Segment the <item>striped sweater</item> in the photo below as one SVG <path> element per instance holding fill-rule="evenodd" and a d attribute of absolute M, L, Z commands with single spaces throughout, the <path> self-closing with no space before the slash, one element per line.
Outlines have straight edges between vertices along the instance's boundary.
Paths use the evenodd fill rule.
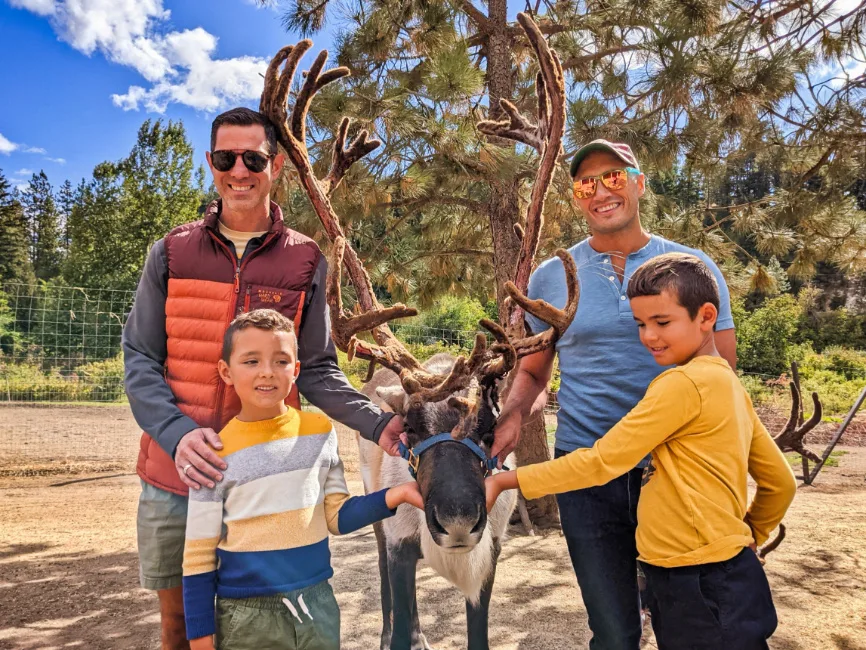
<path fill-rule="evenodd" d="M 345 534 L 395 514 L 387 507 L 384 490 L 362 497 L 349 497 L 337 446 L 337 436 L 329 420 L 323 415 L 291 410 L 275 419 L 247 423 L 234 419 L 220 433 L 224 449 L 217 452 L 228 464 L 222 480 L 213 487 L 190 491 L 183 566 L 183 593 L 187 633 L 190 640 L 215 633 L 215 597 L 246 598 L 297 590 L 332 577 L 327 534 Z"/>

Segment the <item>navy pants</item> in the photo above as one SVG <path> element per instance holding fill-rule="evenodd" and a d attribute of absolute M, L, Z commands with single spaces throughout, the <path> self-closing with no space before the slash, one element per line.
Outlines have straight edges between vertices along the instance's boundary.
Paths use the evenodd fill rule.
<path fill-rule="evenodd" d="M 640 606 L 637 578 L 637 552 L 635 538 L 637 522 L 637 504 L 640 491 L 642 470 L 637 468 L 603 486 L 557 495 L 562 528 L 587 612 L 592 636 L 589 646 L 590 650 L 638 650 L 641 636 Z M 568 453 L 556 448 L 555 458 Z"/>
<path fill-rule="evenodd" d="M 662 568 L 641 563 L 649 585 L 649 602 L 653 627 L 660 650 L 762 650 L 768 648 L 767 641 L 777 627 L 777 618 L 766 575 L 756 555 L 751 549 L 745 548 L 732 559 L 722 562 L 675 568 Z"/>

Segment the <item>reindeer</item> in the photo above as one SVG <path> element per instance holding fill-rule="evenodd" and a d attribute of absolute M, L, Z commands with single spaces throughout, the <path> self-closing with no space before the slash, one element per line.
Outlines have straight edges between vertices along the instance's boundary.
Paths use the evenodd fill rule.
<path fill-rule="evenodd" d="M 352 164 L 381 145 L 363 130 L 346 146 L 350 121 L 344 117 L 336 135 L 329 173 L 320 180 L 314 172 L 306 146 L 306 115 L 314 95 L 328 84 L 350 74 L 345 66 L 323 71 L 328 52 L 321 52 L 306 75 L 290 115 L 287 104 L 294 73 L 303 54 L 313 45 L 308 39 L 282 49 L 268 66 L 260 108 L 277 126 L 278 138 L 298 173 L 298 177 L 332 244 L 327 291 L 334 343 L 351 358 L 358 357 L 385 368 L 372 376 L 365 392 L 405 416 L 409 446 L 402 459 L 390 457 L 368 442 L 360 442 L 362 473 L 367 492 L 416 477 L 425 503 L 424 513 L 401 507 L 395 517 L 376 526 L 383 612 L 382 650 L 429 650 L 419 625 L 415 586 L 416 564 L 422 555 L 436 571 L 458 587 L 466 598 L 469 650 L 488 650 L 488 610 L 501 543 L 515 502 L 513 495 L 502 497 L 488 516 L 485 505 L 484 479 L 497 463 L 488 457 L 498 411 L 499 386 L 521 357 L 552 347 L 573 321 L 579 297 L 576 265 L 567 251 L 557 250 L 566 272 L 568 303 L 561 309 L 525 296 L 542 224 L 543 203 L 559 157 L 565 121 L 565 94 L 561 63 L 530 16 L 517 15 L 540 64 L 536 82 L 538 106 L 536 123 L 524 116 L 509 101 L 500 102 L 508 120 L 480 122 L 478 129 L 488 135 L 514 140 L 537 149 L 540 161 L 526 214 L 525 229 L 515 228 L 522 241 L 513 281 L 505 286 L 510 298 L 506 306 L 505 327 L 485 319 L 479 323 L 495 340 L 491 346 L 480 333 L 469 357 L 446 358 L 438 356 L 421 365 L 397 339 L 386 324 L 394 319 L 416 315 L 416 310 L 399 303 L 385 309 L 376 298 L 368 274 L 346 238 L 329 198 Z M 359 310 L 353 315 L 343 309 L 341 278 L 343 265 L 355 290 Z M 552 326 L 547 331 L 529 337 L 523 323 L 526 311 Z M 361 341 L 355 335 L 368 331 L 375 342 Z"/>

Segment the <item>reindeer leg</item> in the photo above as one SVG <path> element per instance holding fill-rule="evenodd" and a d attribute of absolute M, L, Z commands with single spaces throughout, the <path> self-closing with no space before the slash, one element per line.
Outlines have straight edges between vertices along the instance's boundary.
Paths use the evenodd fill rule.
<path fill-rule="evenodd" d="M 421 555 L 420 540 L 405 539 L 394 545 L 388 547 L 388 569 L 390 584 L 392 619 L 391 641 L 389 650 L 427 650 L 426 642 L 417 627 L 416 576 L 417 563 Z"/>
<path fill-rule="evenodd" d="M 470 601 L 466 600 L 467 624 L 468 650 L 489 650 L 488 626 L 489 608 L 495 578 L 496 566 L 501 549 L 501 544 L 499 539 L 494 538 L 493 542 L 491 571 L 482 588 L 478 604 L 474 606 Z"/>
<path fill-rule="evenodd" d="M 417 648 L 419 650 L 433 650 L 429 645 L 425 637 L 420 628 L 420 620 L 418 615 L 417 598 L 417 594 L 413 601 L 411 642 L 413 650 Z"/>
<path fill-rule="evenodd" d="M 389 650 L 391 641 L 392 631 L 391 618 L 392 610 L 391 589 L 388 566 L 388 551 L 384 531 L 381 522 L 375 522 L 373 526 L 377 544 L 378 554 L 378 561 L 380 577 L 380 592 L 383 620 L 380 646 L 380 650 Z"/>

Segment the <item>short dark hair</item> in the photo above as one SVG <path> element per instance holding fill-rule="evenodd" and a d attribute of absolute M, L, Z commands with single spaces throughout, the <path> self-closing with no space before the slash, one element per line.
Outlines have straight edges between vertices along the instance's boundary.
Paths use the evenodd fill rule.
<path fill-rule="evenodd" d="M 719 290 L 715 276 L 706 264 L 696 256 L 684 253 L 668 253 L 653 258 L 641 265 L 629 278 L 627 292 L 629 299 L 642 296 L 660 295 L 666 289 L 675 294 L 680 305 L 687 309 L 691 319 L 696 317 L 701 306 L 709 302 L 718 310 L 720 305 Z"/>
<path fill-rule="evenodd" d="M 222 349 L 222 358 L 228 365 L 233 349 L 233 340 L 235 333 L 252 327 L 263 331 L 280 332 L 286 332 L 292 335 L 294 342 L 293 349 L 297 357 L 297 339 L 293 322 L 283 315 L 273 309 L 257 309 L 242 314 L 235 318 L 228 327 L 224 335 Z"/>
<path fill-rule="evenodd" d="M 243 126 L 262 125 L 264 129 L 268 146 L 268 150 L 270 154 L 276 154 L 278 150 L 277 147 L 277 135 L 275 126 L 264 114 L 257 112 L 245 107 L 238 107 L 227 111 L 217 116 L 212 123 L 210 143 L 211 152 L 215 149 L 216 139 L 218 129 L 222 126 Z"/>

